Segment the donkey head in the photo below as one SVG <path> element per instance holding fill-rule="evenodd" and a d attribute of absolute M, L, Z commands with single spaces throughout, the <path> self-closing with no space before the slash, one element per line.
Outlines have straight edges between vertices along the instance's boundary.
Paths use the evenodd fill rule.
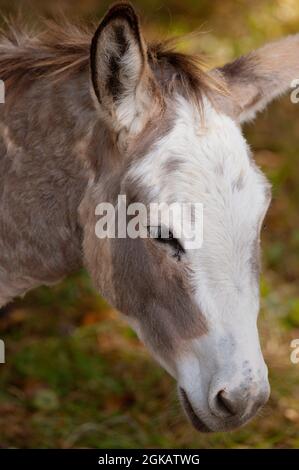
<path fill-rule="evenodd" d="M 283 42 L 262 49 L 233 63 L 204 75 L 185 56 L 171 52 L 154 55 L 154 48 L 145 44 L 135 12 L 130 5 L 121 4 L 113 7 L 102 21 L 92 41 L 91 56 L 92 89 L 101 125 L 101 140 L 98 144 L 100 164 L 92 177 L 81 210 L 84 229 L 84 252 L 86 264 L 99 291 L 123 313 L 154 356 L 177 380 L 183 407 L 195 427 L 204 431 L 228 430 L 242 424 L 252 417 L 269 397 L 267 369 L 261 352 L 257 328 L 259 305 L 259 249 L 260 229 L 270 201 L 270 186 L 265 177 L 253 162 L 249 148 L 241 132 L 240 124 L 251 118 L 273 98 L 288 88 L 292 74 L 281 66 L 278 59 L 279 49 L 283 50 Z M 128 204 L 138 202 L 148 205 L 153 202 L 201 203 L 203 207 L 203 245 L 189 250 L 187 240 L 175 236 L 175 226 L 167 227 L 174 236 L 162 237 L 160 227 L 148 227 L 157 233 L 152 237 L 98 239 L 95 234 L 95 206 L 103 201 L 116 203 L 117 194 L 126 194 Z M 219 92 L 217 87 L 208 84 L 223 83 L 229 93 Z"/>

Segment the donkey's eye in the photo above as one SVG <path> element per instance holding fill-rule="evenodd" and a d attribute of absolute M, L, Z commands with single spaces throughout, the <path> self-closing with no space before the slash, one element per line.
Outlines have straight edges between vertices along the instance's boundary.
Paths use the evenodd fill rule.
<path fill-rule="evenodd" d="M 150 237 L 155 239 L 157 242 L 169 245 L 173 250 L 173 256 L 179 260 L 181 259 L 181 255 L 186 252 L 185 251 L 178 239 L 174 237 L 173 233 L 168 229 L 165 227 L 158 226 L 156 227 L 147 227 L 148 231 Z"/>

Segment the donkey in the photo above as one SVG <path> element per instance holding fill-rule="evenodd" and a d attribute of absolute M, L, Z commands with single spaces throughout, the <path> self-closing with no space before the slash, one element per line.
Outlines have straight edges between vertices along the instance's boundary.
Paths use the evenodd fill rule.
<path fill-rule="evenodd" d="M 257 328 L 257 318 L 259 309 L 260 229 L 271 199 L 270 184 L 254 162 L 241 130 L 241 124 L 250 120 L 270 102 L 290 88 L 292 80 L 299 76 L 299 35 L 294 35 L 265 46 L 220 68 L 205 72 L 197 57 L 177 52 L 169 43 L 146 44 L 137 16 L 131 4 L 121 3 L 113 6 L 104 17 L 93 36 L 89 28 L 51 22 L 44 33 L 32 35 L 23 28 L 10 27 L 2 36 L 0 43 L 0 77 L 5 83 L 6 99 L 0 110 L 0 307 L 7 305 L 12 299 L 42 284 L 51 285 L 81 266 L 86 267 L 97 290 L 123 314 L 156 359 L 177 380 L 180 399 L 187 416 L 196 429 L 206 432 L 232 430 L 251 419 L 270 396 L 267 369 L 261 351 Z M 95 233 L 97 205 L 104 200 L 114 205 L 119 194 L 126 195 L 128 203 L 141 202 L 147 206 L 152 202 L 201 202 L 204 208 L 203 243 L 202 248 L 187 250 L 184 238 L 163 237 L 159 229 L 155 237 L 98 238 Z"/>

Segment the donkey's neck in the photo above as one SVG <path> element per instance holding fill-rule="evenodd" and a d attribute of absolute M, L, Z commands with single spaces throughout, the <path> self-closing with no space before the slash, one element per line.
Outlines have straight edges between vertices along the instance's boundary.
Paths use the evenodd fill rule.
<path fill-rule="evenodd" d="M 85 73 L 69 81 L 49 84 L 46 79 L 39 79 L 26 89 L 10 90 L 5 105 L 0 115 L 0 307 L 12 298 L 40 284 L 51 284 L 82 265 L 82 230 L 79 223 L 78 208 L 84 195 L 90 174 L 90 163 L 102 146 L 99 142 L 95 147 L 97 119 L 89 88 L 89 77 Z"/>

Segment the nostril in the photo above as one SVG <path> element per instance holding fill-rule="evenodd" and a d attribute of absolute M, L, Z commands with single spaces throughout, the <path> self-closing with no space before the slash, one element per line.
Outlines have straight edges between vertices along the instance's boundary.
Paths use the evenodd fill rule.
<path fill-rule="evenodd" d="M 220 390 L 216 396 L 217 407 L 221 410 L 230 415 L 235 415 L 237 414 L 237 410 L 233 402 L 228 397 L 225 392 L 225 390 Z"/>

